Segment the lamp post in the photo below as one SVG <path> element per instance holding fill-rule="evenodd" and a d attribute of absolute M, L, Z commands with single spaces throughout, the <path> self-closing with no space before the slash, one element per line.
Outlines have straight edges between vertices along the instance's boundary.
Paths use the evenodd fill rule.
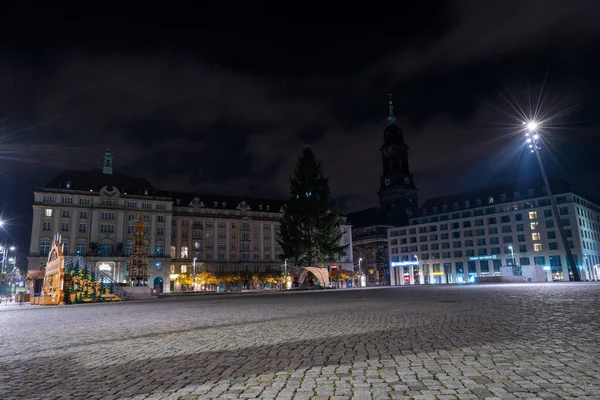
<path fill-rule="evenodd" d="M 514 267 L 515 261 L 514 254 L 514 250 L 512 245 L 508 246 L 508 247 L 511 252 L 511 266 Z"/>
<path fill-rule="evenodd" d="M 573 275 L 573 281 L 580 281 L 580 275 L 575 262 L 570 246 L 566 237 L 562 223 L 559 217 L 558 209 L 554 198 L 551 189 L 542 160 L 539 152 L 541 136 L 539 130 L 539 124 L 535 121 L 523 122 L 525 126 L 525 132 L 526 142 L 531 152 L 535 154 L 544 182 L 551 205 L 554 218 L 558 227 L 563 244 L 565 250 L 570 271 Z"/>
<path fill-rule="evenodd" d="M 197 258 L 195 256 L 193 259 L 193 291 L 195 292 L 196 287 L 195 282 L 196 284 L 196 262 Z"/>

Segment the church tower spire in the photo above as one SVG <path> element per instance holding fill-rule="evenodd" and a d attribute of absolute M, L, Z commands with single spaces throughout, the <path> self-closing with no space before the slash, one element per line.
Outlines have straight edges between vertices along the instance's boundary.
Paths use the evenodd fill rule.
<path fill-rule="evenodd" d="M 388 124 L 384 130 L 383 144 L 381 148 L 383 173 L 380 179 L 380 188 L 378 193 L 380 198 L 380 207 L 392 225 L 405 225 L 412 216 L 416 215 L 418 205 L 417 198 L 418 190 L 414 183 L 408 160 L 408 146 L 404 141 L 404 136 L 402 131 L 396 124 L 393 105 L 392 94 L 389 94 L 388 105 L 389 109 Z"/>
<path fill-rule="evenodd" d="M 394 114 L 394 110 L 392 94 L 390 93 L 388 94 L 389 98 L 389 113 L 388 120 L 390 125 L 392 125 L 396 123 L 396 118 Z"/>
<path fill-rule="evenodd" d="M 110 175 L 114 174 L 113 173 L 113 158 L 112 153 L 110 149 L 107 149 L 104 156 L 103 165 L 103 174 Z"/>

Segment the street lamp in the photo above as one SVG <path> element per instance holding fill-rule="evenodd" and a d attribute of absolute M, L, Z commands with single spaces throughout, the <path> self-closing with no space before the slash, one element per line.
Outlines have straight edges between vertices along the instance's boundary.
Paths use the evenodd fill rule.
<path fill-rule="evenodd" d="M 508 246 L 508 247 L 511 252 L 511 266 L 514 267 L 515 261 L 514 254 L 514 250 L 512 245 L 510 246 Z"/>
<path fill-rule="evenodd" d="M 573 275 L 573 281 L 580 281 L 580 275 L 575 262 L 571 249 L 564 231 L 564 228 L 560 220 L 557 206 L 554 198 L 551 189 L 539 151 L 541 138 L 539 128 L 539 123 L 533 120 L 522 123 L 526 126 L 525 133 L 526 142 L 531 153 L 535 153 L 537 159 L 551 205 L 555 221 L 556 221 L 566 254 L 570 270 Z"/>
<path fill-rule="evenodd" d="M 195 256 L 193 259 L 193 291 L 195 292 L 196 287 L 195 282 L 196 284 L 196 262 L 197 258 Z"/>

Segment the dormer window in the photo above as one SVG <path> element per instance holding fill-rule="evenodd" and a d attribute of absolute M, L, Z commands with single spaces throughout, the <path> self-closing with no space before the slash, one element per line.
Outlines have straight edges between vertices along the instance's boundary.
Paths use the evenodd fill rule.
<path fill-rule="evenodd" d="M 71 188 L 71 181 L 67 181 L 65 184 L 66 188 L 69 189 Z"/>
<path fill-rule="evenodd" d="M 262 212 L 263 207 L 262 203 L 260 206 L 259 204 L 259 210 L 261 210 Z"/>
<path fill-rule="evenodd" d="M 218 201 L 215 201 L 214 203 L 214 207 L 218 207 Z"/>
<path fill-rule="evenodd" d="M 222 207 L 225 208 L 226 208 L 226 202 L 222 202 Z"/>
<path fill-rule="evenodd" d="M 180 205 L 181 201 L 181 199 L 176 199 L 176 204 L 179 205 Z"/>
<path fill-rule="evenodd" d="M 266 205 L 266 210 L 269 211 L 270 210 L 270 206 L 268 205 Z"/>
<path fill-rule="evenodd" d="M 148 195 L 148 189 L 144 189 L 144 195 Z"/>

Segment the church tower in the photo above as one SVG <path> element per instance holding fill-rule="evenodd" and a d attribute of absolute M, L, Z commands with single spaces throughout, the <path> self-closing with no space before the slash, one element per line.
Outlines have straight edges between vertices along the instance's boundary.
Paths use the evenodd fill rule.
<path fill-rule="evenodd" d="M 380 188 L 378 193 L 382 211 L 393 225 L 406 225 L 411 217 L 416 215 L 418 208 L 418 190 L 414 183 L 408 160 L 408 146 L 404 141 L 402 130 L 396 124 L 393 106 L 392 95 L 389 94 L 389 111 L 388 124 L 384 131 L 384 140 L 381 148 L 383 167 L 383 174 L 380 178 Z"/>

